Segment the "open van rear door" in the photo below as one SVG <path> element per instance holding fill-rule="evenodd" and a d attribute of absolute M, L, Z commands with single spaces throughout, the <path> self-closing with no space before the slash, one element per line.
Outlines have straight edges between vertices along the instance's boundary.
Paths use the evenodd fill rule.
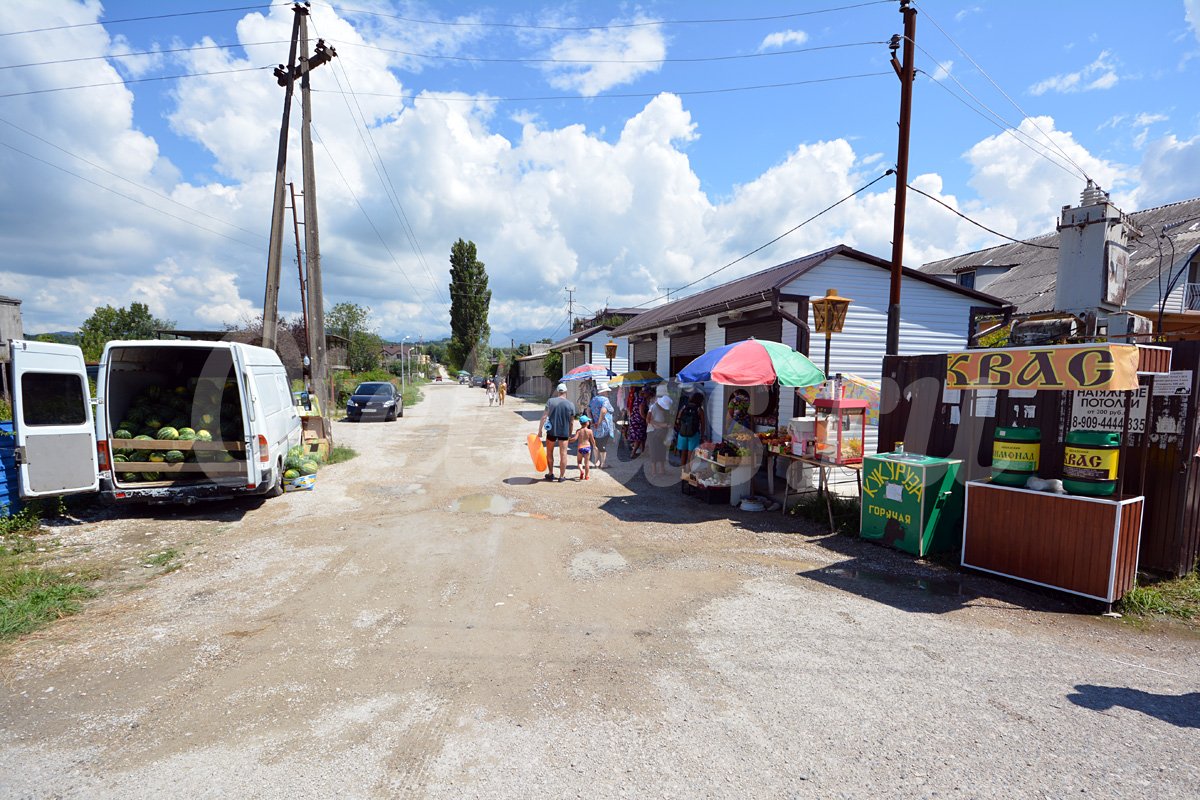
<path fill-rule="evenodd" d="M 29 498 L 96 491 L 99 485 L 96 436 L 84 358 L 79 348 L 69 345 L 13 340 L 10 347 L 13 381 L 13 417 L 21 496 Z"/>

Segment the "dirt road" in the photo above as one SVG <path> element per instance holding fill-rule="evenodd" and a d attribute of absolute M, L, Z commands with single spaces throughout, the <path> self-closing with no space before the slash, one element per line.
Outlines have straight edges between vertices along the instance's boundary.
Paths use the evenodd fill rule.
<path fill-rule="evenodd" d="M 482 390 L 437 383 L 395 424 L 336 425 L 337 440 L 360 451 L 358 459 L 322 470 L 316 491 L 259 503 L 128 513 L 55 531 L 66 551 L 123 564 L 112 586 L 81 613 L 0 652 L 0 797 L 199 797 L 933 797 L 1195 797 L 1200 778 L 1200 641 L 1067 611 L 1048 598 L 982 578 L 944 572 L 847 537 L 796 535 L 796 520 L 703 505 L 636 476 L 637 462 L 562 485 L 535 480 L 523 445 L 541 410 L 511 398 L 503 408 L 487 407 Z M 167 544 L 179 551 L 180 570 L 159 575 L 139 561 Z"/>

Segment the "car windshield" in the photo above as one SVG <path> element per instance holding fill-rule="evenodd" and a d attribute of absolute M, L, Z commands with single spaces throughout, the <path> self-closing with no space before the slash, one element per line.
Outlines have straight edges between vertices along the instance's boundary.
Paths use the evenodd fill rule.
<path fill-rule="evenodd" d="M 358 386 L 353 393 L 356 396 L 369 396 L 371 395 L 384 396 L 390 395 L 390 385 L 381 383 L 365 383 Z"/>

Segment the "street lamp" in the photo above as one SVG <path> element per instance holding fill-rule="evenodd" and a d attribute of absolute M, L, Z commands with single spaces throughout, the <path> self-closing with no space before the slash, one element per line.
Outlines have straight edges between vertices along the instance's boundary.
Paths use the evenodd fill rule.
<path fill-rule="evenodd" d="M 405 386 L 405 344 L 409 339 L 411 335 L 407 335 L 402 339 L 400 355 L 401 371 L 402 391 Z"/>
<path fill-rule="evenodd" d="M 611 378 L 613 373 L 612 364 L 618 350 L 618 344 L 614 341 L 610 339 L 604 346 L 605 352 L 608 362 L 609 377 Z"/>
<path fill-rule="evenodd" d="M 842 332 L 848 308 L 852 300 L 838 296 L 835 289 L 828 289 L 824 298 L 811 301 L 816 331 L 825 334 L 825 348 L 824 371 L 828 379 L 830 367 L 830 350 L 831 334 Z"/>

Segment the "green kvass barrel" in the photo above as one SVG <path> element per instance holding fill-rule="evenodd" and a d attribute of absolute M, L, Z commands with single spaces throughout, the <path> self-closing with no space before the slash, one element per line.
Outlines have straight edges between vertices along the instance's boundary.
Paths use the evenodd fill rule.
<path fill-rule="evenodd" d="M 1065 440 L 1063 474 L 1063 488 L 1072 494 L 1104 497 L 1112 495 L 1116 490 L 1121 437 L 1119 433 L 1100 431 L 1070 431 Z"/>
<path fill-rule="evenodd" d="M 992 482 L 1001 486 L 1023 487 L 1028 479 L 1036 475 L 1039 464 L 1041 433 L 1039 428 L 1019 427 L 997 427 L 995 431 L 992 458 Z"/>

